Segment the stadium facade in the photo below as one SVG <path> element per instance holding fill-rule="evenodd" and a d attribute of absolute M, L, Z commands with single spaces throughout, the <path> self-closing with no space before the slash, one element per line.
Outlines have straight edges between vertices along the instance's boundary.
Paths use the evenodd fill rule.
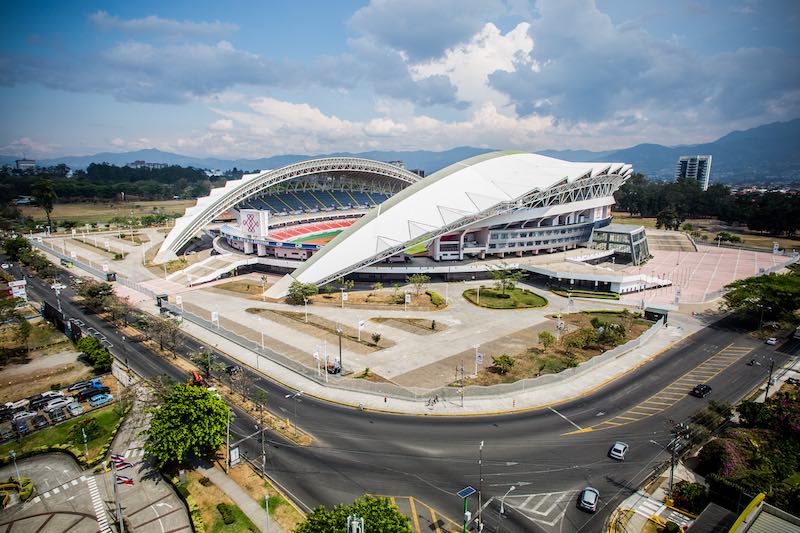
<path fill-rule="evenodd" d="M 302 162 L 279 169 L 244 176 L 202 198 L 179 219 L 155 258 L 160 263 L 173 257 L 191 238 L 226 211 L 232 210 L 237 223 L 220 225 L 215 245 L 219 250 L 253 256 L 267 269 L 288 274 L 268 292 L 272 297 L 284 294 L 292 280 L 323 285 L 343 276 L 388 273 L 404 274 L 423 271 L 440 271 L 445 264 L 449 270 L 481 270 L 480 264 L 490 259 L 527 257 L 589 246 L 594 230 L 610 224 L 614 193 L 632 174 L 631 164 L 568 162 L 531 153 L 504 151 L 484 154 L 453 164 L 425 178 L 392 164 L 355 158 L 327 158 Z"/>

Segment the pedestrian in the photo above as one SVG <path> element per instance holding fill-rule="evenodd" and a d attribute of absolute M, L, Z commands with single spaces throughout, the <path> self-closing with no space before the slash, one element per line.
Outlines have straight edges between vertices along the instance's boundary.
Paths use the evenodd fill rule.
<path fill-rule="evenodd" d="M 387 403 L 387 397 L 384 397 L 384 403 Z"/>

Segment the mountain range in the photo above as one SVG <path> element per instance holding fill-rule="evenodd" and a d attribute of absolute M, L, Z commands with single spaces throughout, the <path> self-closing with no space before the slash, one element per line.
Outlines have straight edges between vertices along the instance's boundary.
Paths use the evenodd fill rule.
<path fill-rule="evenodd" d="M 800 175 L 800 118 L 786 122 L 777 122 L 742 131 L 734 131 L 712 142 L 692 145 L 668 146 L 656 144 L 641 144 L 626 148 L 596 152 L 585 150 L 541 150 L 540 154 L 571 161 L 623 162 L 632 164 L 635 170 L 655 179 L 669 179 L 673 177 L 676 161 L 682 155 L 712 154 L 713 158 L 711 181 L 729 183 L 754 182 L 781 182 L 798 181 Z M 90 164 L 104 162 L 117 165 L 124 165 L 137 160 L 201 168 L 226 170 L 233 168 L 248 170 L 279 168 L 298 161 L 327 156 L 355 156 L 384 161 L 402 160 L 408 169 L 422 169 L 428 174 L 455 162 L 493 150 L 489 148 L 458 147 L 444 151 L 378 151 L 308 155 L 292 154 L 255 159 L 239 159 L 199 158 L 150 149 L 117 153 L 107 152 L 86 156 L 69 156 L 36 161 L 41 166 L 50 166 L 63 163 L 74 169 L 84 168 Z M 0 155 L 0 164 L 13 164 L 18 157 Z"/>

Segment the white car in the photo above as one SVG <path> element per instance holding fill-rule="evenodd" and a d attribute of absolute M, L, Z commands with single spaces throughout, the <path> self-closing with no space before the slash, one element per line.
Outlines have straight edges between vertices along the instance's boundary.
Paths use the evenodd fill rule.
<path fill-rule="evenodd" d="M 773 337 L 769 337 L 766 341 L 766 344 L 771 345 L 777 345 L 777 338 Z"/>
<path fill-rule="evenodd" d="M 74 417 L 78 416 L 84 412 L 83 408 L 78 402 L 73 402 L 66 406 L 66 408 L 70 415 Z"/>
<path fill-rule="evenodd" d="M 57 398 L 64 397 L 64 392 L 60 391 L 45 391 L 40 394 L 41 397 Z"/>
<path fill-rule="evenodd" d="M 20 411 L 13 415 L 12 419 L 13 421 L 26 420 L 30 418 L 36 417 L 36 413 L 34 413 L 26 411 Z"/>
<path fill-rule="evenodd" d="M 64 397 L 52 400 L 45 405 L 44 410 L 47 412 L 49 412 L 59 408 L 65 407 L 73 402 L 73 398 L 62 398 Z"/>
<path fill-rule="evenodd" d="M 27 408 L 30 404 L 30 400 L 26 399 L 23 399 L 16 402 L 9 402 L 5 404 L 5 407 L 12 410 Z"/>
<path fill-rule="evenodd" d="M 626 443 L 618 441 L 613 444 L 608 454 L 611 458 L 619 460 L 624 460 L 629 447 Z"/>

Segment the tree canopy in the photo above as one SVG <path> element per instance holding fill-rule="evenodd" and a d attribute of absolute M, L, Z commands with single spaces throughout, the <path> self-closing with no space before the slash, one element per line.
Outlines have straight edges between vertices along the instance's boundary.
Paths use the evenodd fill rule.
<path fill-rule="evenodd" d="M 780 318 L 786 317 L 796 310 L 800 308 L 800 274 L 793 272 L 786 274 L 773 274 L 757 276 L 736 281 L 726 286 L 727 291 L 723 295 L 726 307 L 737 313 L 755 318 L 763 313 L 764 319 Z"/>
<path fill-rule="evenodd" d="M 163 398 L 162 405 L 154 410 L 144 447 L 148 454 L 153 457 L 159 467 L 184 465 L 195 459 L 212 457 L 224 442 L 229 409 L 223 400 L 205 388 L 188 385 L 177 384 Z"/>
<path fill-rule="evenodd" d="M 367 495 L 348 505 L 338 505 L 329 510 L 321 506 L 316 508 L 307 516 L 305 521 L 294 528 L 294 533 L 342 533 L 346 532 L 347 516 L 356 515 L 364 519 L 364 533 L 411 533 L 411 527 L 409 518 L 401 514 L 397 508 L 388 498 L 374 497 Z"/>
<path fill-rule="evenodd" d="M 290 285 L 286 299 L 287 303 L 294 305 L 303 305 L 306 299 L 318 293 L 318 287 L 312 283 L 302 283 L 298 281 L 294 281 Z"/>
<path fill-rule="evenodd" d="M 52 227 L 51 215 L 54 205 L 58 198 L 52 180 L 45 178 L 41 178 L 35 182 L 31 188 L 31 191 L 34 196 L 35 203 L 45 211 L 48 225 Z"/>
<path fill-rule="evenodd" d="M 113 362 L 113 358 L 106 348 L 94 337 L 84 336 L 76 343 L 77 349 L 84 353 L 87 358 L 96 372 L 101 373 L 108 372 L 111 368 Z"/>
<path fill-rule="evenodd" d="M 503 267 L 499 267 L 488 271 L 490 275 L 495 282 L 495 287 L 504 294 L 508 290 L 513 290 L 518 282 L 525 278 L 527 272 L 520 270 L 513 270 L 504 265 Z"/>

